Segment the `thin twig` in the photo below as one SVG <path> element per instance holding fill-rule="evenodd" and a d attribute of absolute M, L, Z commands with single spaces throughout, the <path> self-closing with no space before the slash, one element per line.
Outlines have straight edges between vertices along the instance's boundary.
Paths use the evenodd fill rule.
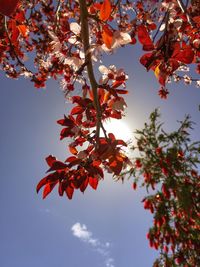
<path fill-rule="evenodd" d="M 168 11 L 167 11 L 164 16 L 159 26 L 158 27 L 156 32 L 153 38 L 153 42 L 154 42 L 156 37 L 158 34 L 161 27 L 165 20 L 167 20 L 168 15 Z M 166 28 L 166 23 L 165 26 Z"/>
<path fill-rule="evenodd" d="M 177 0 L 177 2 L 180 8 L 184 14 L 186 14 L 187 19 L 188 21 L 191 25 L 191 26 L 195 27 L 194 23 L 189 14 L 188 15 L 188 11 L 182 0 Z"/>

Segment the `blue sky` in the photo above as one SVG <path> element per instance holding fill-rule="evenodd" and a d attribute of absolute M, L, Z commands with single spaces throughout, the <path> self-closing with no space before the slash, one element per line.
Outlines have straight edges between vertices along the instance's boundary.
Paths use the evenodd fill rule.
<path fill-rule="evenodd" d="M 49 81 L 46 89 L 35 89 L 29 81 L 21 79 L 17 81 L 8 79 L 0 72 L 1 90 L 0 106 L 1 126 L 0 137 L 1 161 L 1 167 L 0 208 L 1 212 L 0 229 L 1 242 L 0 247 L 1 254 L 0 259 L 0 267 L 86 267 L 90 266 L 101 267 L 150 267 L 157 253 L 149 248 L 146 233 L 152 221 L 151 215 L 144 211 L 141 202 L 144 193 L 141 189 L 136 192 L 131 189 L 131 181 L 126 181 L 123 185 L 119 182 L 114 182 L 110 176 L 106 175 L 105 180 L 100 183 L 97 192 L 90 189 L 83 194 L 75 192 L 74 199 L 70 201 L 64 197 L 60 198 L 55 190 L 46 200 L 42 200 L 41 194 L 37 195 L 35 189 L 38 182 L 45 174 L 47 167 L 44 159 L 47 155 L 52 154 L 63 160 L 67 155 L 67 143 L 59 141 L 60 126 L 55 123 L 67 112 L 68 108 L 57 82 Z M 126 121 L 132 130 L 143 127 L 144 123 L 148 118 L 149 113 L 156 107 L 160 107 L 162 117 L 167 129 L 171 130 L 177 127 L 176 121 L 183 119 L 184 114 L 190 113 L 196 124 L 193 134 L 194 139 L 199 139 L 199 119 L 200 89 L 190 86 L 172 84 L 168 101 L 161 100 L 157 95 L 158 85 L 153 73 L 148 73 L 137 63 L 139 52 L 130 47 L 126 50 L 122 49 L 110 60 L 106 59 L 105 64 L 115 64 L 120 67 L 124 67 L 130 78 L 128 83 L 129 95 L 127 99 L 128 107 Z"/>

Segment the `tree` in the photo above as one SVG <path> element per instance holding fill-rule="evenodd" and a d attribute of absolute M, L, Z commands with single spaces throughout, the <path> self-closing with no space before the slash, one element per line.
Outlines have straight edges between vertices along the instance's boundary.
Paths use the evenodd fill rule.
<path fill-rule="evenodd" d="M 194 83 L 200 87 L 200 81 L 194 75 L 200 74 L 200 34 L 199 30 L 200 22 L 200 8 L 199 1 L 166 0 L 162 1 L 151 0 L 147 1 L 113 1 L 109 0 L 97 1 L 68 1 L 60 0 L 56 2 L 52 0 L 44 1 L 0 0 L 1 39 L 0 44 L 1 69 L 11 78 L 16 78 L 20 76 L 28 77 L 34 84 L 36 88 L 44 87 L 48 78 L 59 79 L 64 91 L 64 96 L 74 105 L 70 113 L 58 122 L 63 128 L 60 135 L 60 139 L 68 138 L 72 139 L 68 149 L 71 154 L 63 163 L 51 155 L 46 158 L 50 173 L 37 184 L 37 192 L 43 187 L 43 199 L 47 196 L 57 184 L 60 197 L 66 194 L 70 200 L 76 188 L 83 193 L 89 184 L 95 190 L 106 171 L 123 180 L 126 175 L 134 178 L 133 186 L 135 190 L 139 182 L 146 187 L 148 195 L 143 201 L 145 209 L 149 209 L 154 214 L 154 226 L 149 230 L 148 237 L 151 246 L 160 250 L 160 258 L 155 261 L 154 266 L 199 266 L 198 253 L 200 249 L 199 236 L 200 225 L 199 216 L 200 212 L 199 201 L 199 178 L 198 169 L 200 148 L 198 143 L 191 144 L 188 131 L 192 126 L 189 118 L 184 119 L 178 130 L 172 133 L 166 133 L 158 121 L 159 114 L 156 109 L 150 116 L 150 123 L 145 125 L 144 129 L 137 131 L 137 145 L 132 148 L 140 154 L 132 161 L 123 149 L 128 145 L 124 141 L 116 139 L 113 133 L 107 133 L 104 127 L 104 122 L 109 119 L 119 119 L 123 117 L 126 104 L 124 97 L 128 92 L 125 87 L 128 77 L 123 69 L 118 69 L 114 66 L 107 67 L 99 63 L 103 53 L 112 54 L 120 47 L 134 46 L 137 41 L 141 45 L 144 53 L 139 62 L 149 71 L 153 71 L 158 81 L 160 97 L 166 99 L 169 93 L 166 85 L 171 81 L 178 81 L 182 80 L 187 84 Z M 190 64 L 194 65 L 189 75 L 180 75 L 181 70 L 189 69 Z M 99 66 L 101 76 L 98 82 L 95 63 Z M 26 63 L 28 54 L 32 64 Z M 148 193 L 149 186 L 154 193 Z M 33 63 L 38 70 L 34 72 Z M 102 130 L 103 136 L 99 135 Z"/>

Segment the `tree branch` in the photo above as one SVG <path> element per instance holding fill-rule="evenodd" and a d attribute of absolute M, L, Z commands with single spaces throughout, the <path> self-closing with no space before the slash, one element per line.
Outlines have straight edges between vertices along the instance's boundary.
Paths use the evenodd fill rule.
<path fill-rule="evenodd" d="M 95 78 L 93 68 L 91 56 L 89 38 L 88 16 L 88 12 L 86 2 L 85 0 L 79 0 L 80 8 L 81 31 L 81 36 L 84 48 L 85 58 L 85 62 L 87 62 L 87 69 L 88 75 L 92 90 L 94 99 L 93 101 L 96 112 L 97 121 L 96 132 L 96 137 L 99 138 L 99 134 L 101 125 L 101 109 L 98 97 L 98 85 Z"/>

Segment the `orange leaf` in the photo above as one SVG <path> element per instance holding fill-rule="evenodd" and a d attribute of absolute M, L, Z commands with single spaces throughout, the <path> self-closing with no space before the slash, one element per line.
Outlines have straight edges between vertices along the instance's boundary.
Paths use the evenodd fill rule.
<path fill-rule="evenodd" d="M 107 102 L 108 101 L 111 95 L 110 92 L 106 92 L 104 96 L 104 100 L 102 101 Z"/>
<path fill-rule="evenodd" d="M 103 41 L 109 50 L 112 46 L 113 40 L 113 32 L 106 26 L 103 27 L 102 37 Z"/>
<path fill-rule="evenodd" d="M 160 70 L 160 64 L 155 68 L 154 73 L 155 75 L 161 85 L 165 86 L 166 80 L 168 76 L 167 73 L 163 72 L 161 68 Z"/>
<path fill-rule="evenodd" d="M 18 25 L 17 27 L 20 33 L 23 37 L 27 37 L 28 33 L 28 28 L 24 25 Z"/>
<path fill-rule="evenodd" d="M 0 13 L 6 16 L 10 16 L 15 10 L 20 1 L 18 0 L 0 0 Z"/>
<path fill-rule="evenodd" d="M 106 21 L 108 20 L 111 14 L 111 5 L 110 0 L 104 0 L 103 4 L 101 5 L 100 14 L 99 16 L 101 20 Z"/>
<path fill-rule="evenodd" d="M 69 150 L 72 154 L 76 155 L 78 152 L 76 148 L 71 146 L 69 146 Z"/>
<path fill-rule="evenodd" d="M 159 79 L 160 73 L 161 72 L 159 67 L 160 65 L 160 64 L 155 68 L 154 73 L 157 79 Z"/>

